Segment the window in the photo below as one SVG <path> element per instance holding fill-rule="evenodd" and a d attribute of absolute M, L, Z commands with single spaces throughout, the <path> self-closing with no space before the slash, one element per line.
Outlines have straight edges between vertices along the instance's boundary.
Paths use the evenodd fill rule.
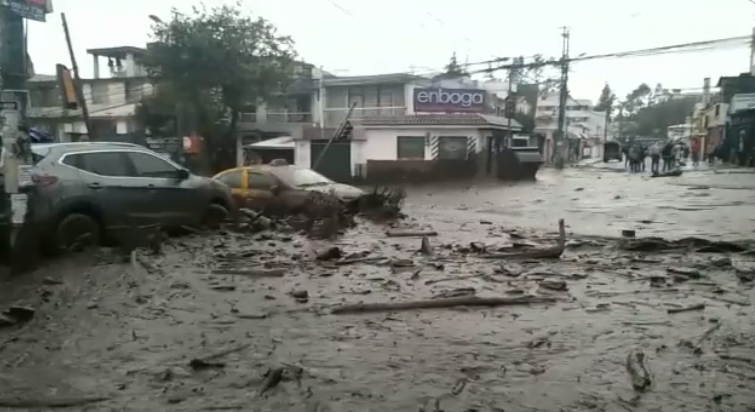
<path fill-rule="evenodd" d="M 164 178 L 174 177 L 177 171 L 177 168 L 163 159 L 153 155 L 145 153 L 133 152 L 129 152 L 127 155 L 133 165 L 137 177 L 166 177 Z"/>
<path fill-rule="evenodd" d="M 425 160 L 425 136 L 397 136 L 397 159 L 412 159 Z"/>
<path fill-rule="evenodd" d="M 64 164 L 92 173 L 103 176 L 120 177 L 132 176 L 131 169 L 127 157 L 121 152 L 94 152 L 90 153 L 80 153 L 67 155 L 62 161 Z"/>
<path fill-rule="evenodd" d="M 234 172 L 230 172 L 219 177 L 218 180 L 231 188 L 236 189 L 242 189 L 241 172 L 236 171 Z"/>
<path fill-rule="evenodd" d="M 104 82 L 95 82 L 90 84 L 91 94 L 91 100 L 93 104 L 107 104 L 110 102 L 109 95 L 109 90 L 108 83 Z"/>
<path fill-rule="evenodd" d="M 444 160 L 466 160 L 468 152 L 467 145 L 467 137 L 459 136 L 441 136 L 439 139 L 439 143 L 438 158 Z"/>
<path fill-rule="evenodd" d="M 275 179 L 270 176 L 261 173 L 249 172 L 248 177 L 248 181 L 249 189 L 270 190 L 276 183 Z"/>

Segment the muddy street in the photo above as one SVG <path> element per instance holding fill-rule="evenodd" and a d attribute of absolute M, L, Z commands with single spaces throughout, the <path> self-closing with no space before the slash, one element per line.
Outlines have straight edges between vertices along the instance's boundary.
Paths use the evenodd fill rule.
<path fill-rule="evenodd" d="M 751 203 L 755 201 L 753 175 L 694 170 L 677 179 L 649 179 L 596 165 L 561 172 L 543 171 L 539 183 L 509 187 L 485 185 L 412 190 L 405 208 L 408 218 L 394 226 L 364 222 L 333 242 L 278 231 L 253 234 L 228 232 L 171 239 L 158 256 L 140 252 L 138 262 L 124 262 L 107 249 L 90 256 L 75 256 L 20 279 L 8 280 L 0 285 L 0 310 L 12 309 L 0 319 L 0 410 L 42 410 L 66 406 L 78 411 L 413 411 L 743 411 L 755 400 L 755 322 L 751 303 L 755 294 L 755 246 L 739 241 L 752 237 Z M 560 258 L 545 258 L 541 251 L 559 249 L 558 218 L 566 221 L 566 242 Z M 353 304 L 382 304 L 366 313 L 340 313 Z M 447 307 L 398 310 L 395 305 L 408 302 Z M 643 239 L 658 235 L 671 240 L 694 235 L 711 240 L 689 239 L 676 242 Z M 635 229 L 637 239 L 617 239 L 623 229 Z"/>

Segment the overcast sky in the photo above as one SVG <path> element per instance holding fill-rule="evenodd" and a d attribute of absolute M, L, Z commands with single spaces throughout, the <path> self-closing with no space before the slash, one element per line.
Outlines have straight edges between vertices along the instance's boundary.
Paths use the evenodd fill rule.
<path fill-rule="evenodd" d="M 447 0 L 244 0 L 246 10 L 272 21 L 282 33 L 293 37 L 302 58 L 338 75 L 357 75 L 407 71 L 426 72 L 441 69 L 454 51 L 463 60 L 474 62 L 504 56 L 543 54 L 547 56 L 559 56 L 561 45 L 560 26 L 570 26 L 572 34 L 572 55 L 609 53 L 751 34 L 755 21 L 755 4 L 747 0 L 646 0 L 624 1 L 574 0 L 531 0 L 522 2 L 482 0 L 451 1 Z M 66 12 L 82 75 L 91 76 L 93 60 L 85 53 L 88 48 L 128 45 L 144 47 L 150 28 L 149 13 L 168 18 L 171 6 L 187 11 L 194 2 L 189 0 L 111 0 L 104 2 L 85 0 L 54 0 L 55 13 L 48 16 L 48 23 L 30 22 L 29 48 L 38 73 L 53 73 L 55 63 L 69 64 L 59 12 Z M 595 99 L 606 81 L 622 96 L 642 82 L 661 83 L 668 88 L 700 88 L 704 78 L 737 74 L 748 69 L 749 49 L 743 47 L 697 53 L 585 62 L 574 65 L 570 85 L 573 97 Z M 222 0 L 206 0 L 207 5 L 217 4 Z"/>

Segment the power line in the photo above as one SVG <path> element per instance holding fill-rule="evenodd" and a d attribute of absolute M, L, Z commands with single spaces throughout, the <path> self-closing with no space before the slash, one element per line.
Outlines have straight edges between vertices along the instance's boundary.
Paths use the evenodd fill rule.
<path fill-rule="evenodd" d="M 723 46 L 741 47 L 750 43 L 751 36 L 740 36 L 728 38 L 694 42 L 651 48 L 620 52 L 607 53 L 603 54 L 570 58 L 568 62 L 578 62 L 592 60 L 615 58 L 644 57 L 666 54 L 673 54 L 677 53 L 705 51 L 724 48 Z M 544 62 L 535 63 L 515 64 L 500 65 L 493 68 L 475 70 L 468 74 L 488 73 L 491 71 L 517 69 L 526 69 L 551 66 L 556 66 L 561 64 L 561 59 L 550 59 Z"/>

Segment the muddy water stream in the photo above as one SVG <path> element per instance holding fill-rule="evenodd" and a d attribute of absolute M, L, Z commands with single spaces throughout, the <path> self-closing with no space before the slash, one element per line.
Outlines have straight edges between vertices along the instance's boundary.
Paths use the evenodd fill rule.
<path fill-rule="evenodd" d="M 47 270 L 1 291 L 3 302 L 25 303 L 36 309 L 35 317 L 22 326 L 0 329 L 0 403 L 37 407 L 67 399 L 79 411 L 205 411 L 217 410 L 294 411 L 671 411 L 746 411 L 755 397 L 755 329 L 750 276 L 755 268 L 755 260 L 746 253 L 691 253 L 684 251 L 642 254 L 618 250 L 615 242 L 570 236 L 568 249 L 559 261 L 483 259 L 484 252 L 552 245 L 556 233 L 510 229 L 484 220 L 468 218 L 463 222 L 406 223 L 420 229 L 432 226 L 440 235 L 429 239 L 435 255 L 419 255 L 420 239 L 386 237 L 382 226 L 366 224 L 334 243 L 353 263 L 316 262 L 313 252 L 331 244 L 283 234 L 206 236 L 172 241 L 165 254 L 150 260 L 152 273 L 130 264 L 102 263 L 106 256 L 72 259 L 54 272 Z M 407 301 L 466 293 L 484 297 L 534 294 L 556 298 L 555 304 L 490 308 L 456 308 L 350 315 L 328 315 L 328 308 L 345 303 Z M 634 391 L 626 365 L 629 352 L 643 350 L 653 385 L 643 394 Z M 219 268 L 242 270 L 261 267 L 286 269 L 282 277 L 258 277 L 210 273 Z"/>

